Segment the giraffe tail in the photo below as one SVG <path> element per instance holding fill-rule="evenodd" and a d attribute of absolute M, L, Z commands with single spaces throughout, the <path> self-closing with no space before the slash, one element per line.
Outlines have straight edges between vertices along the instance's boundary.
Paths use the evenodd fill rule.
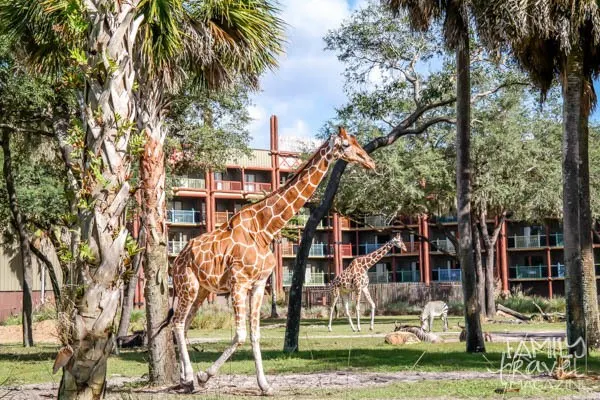
<path fill-rule="evenodd" d="M 174 314 L 174 309 L 170 308 L 167 315 L 166 319 L 161 322 L 155 329 L 156 330 L 152 338 L 153 339 L 167 326 L 169 325 Z"/>

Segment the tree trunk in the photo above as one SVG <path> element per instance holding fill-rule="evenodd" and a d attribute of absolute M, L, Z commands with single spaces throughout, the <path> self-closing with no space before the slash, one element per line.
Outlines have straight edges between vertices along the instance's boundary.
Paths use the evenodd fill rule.
<path fill-rule="evenodd" d="M 456 147 L 457 155 L 456 162 L 458 234 L 459 243 L 458 254 L 462 271 L 462 283 L 465 308 L 466 352 L 485 352 L 485 346 L 481 326 L 479 304 L 476 287 L 477 283 L 472 251 L 471 210 L 470 153 L 470 72 L 469 35 L 468 30 L 462 29 L 459 35 L 456 51 L 457 81 L 457 120 Z"/>
<path fill-rule="evenodd" d="M 2 145 L 4 160 L 3 167 L 3 171 L 12 218 L 12 222 L 17 234 L 22 261 L 23 274 L 22 283 L 23 300 L 22 307 L 22 317 L 23 347 L 33 346 L 32 319 L 32 313 L 33 309 L 32 300 L 32 288 L 33 282 L 31 250 L 24 223 L 25 222 L 18 206 L 12 166 L 12 160 L 10 146 L 10 133 L 6 128 L 2 132 Z"/>
<path fill-rule="evenodd" d="M 123 297 L 121 314 L 117 336 L 118 337 L 126 336 L 128 333 L 130 322 L 131 313 L 133 309 L 134 305 L 133 303 L 135 295 L 135 290 L 137 286 L 139 278 L 139 273 L 142 262 L 143 254 L 139 253 L 134 256 L 133 263 L 133 269 L 132 274 L 128 282 L 126 283 Z M 144 242 L 144 233 L 142 229 L 137 239 L 139 244 Z"/>
<path fill-rule="evenodd" d="M 480 228 L 486 253 L 485 276 L 485 301 L 481 304 L 485 304 L 486 314 L 490 317 L 495 316 L 496 312 L 495 295 L 495 282 L 494 277 L 495 255 L 495 248 L 501 228 L 505 221 L 506 215 L 505 211 L 502 213 L 494 230 L 490 237 L 487 224 L 487 213 L 484 207 L 480 214 Z"/>
<path fill-rule="evenodd" d="M 84 16 L 91 26 L 85 47 L 87 62 L 85 78 L 84 106 L 85 110 L 83 159 L 81 205 L 79 220 L 81 239 L 78 253 L 76 273 L 70 278 L 74 285 L 69 287 L 70 301 L 65 312 L 71 320 L 59 326 L 59 335 L 64 346 L 58 354 L 55 366 L 64 368 L 58 395 L 60 399 L 101 399 L 106 389 L 107 359 L 115 346 L 116 316 L 120 302 L 125 244 L 128 234 L 125 224 L 124 211 L 130 196 L 129 180 L 131 163 L 128 146 L 135 114 L 135 105 L 132 94 L 135 76 L 131 58 L 137 30 L 143 17 L 135 17 L 135 9 L 139 1 L 119 2 L 112 0 L 90 0 L 85 2 L 86 12 Z"/>
<path fill-rule="evenodd" d="M 592 238 L 592 221 L 590 207 L 588 137 L 588 121 L 591 99 L 591 84 L 586 82 L 583 69 L 583 51 L 576 45 L 567 57 L 562 81 L 563 85 L 563 211 L 564 255 L 566 270 L 565 289 L 567 301 L 567 342 L 572 345 L 571 353 L 584 354 L 588 347 L 598 347 L 600 343 L 600 322 L 598 318 L 598 308 Z"/>
<path fill-rule="evenodd" d="M 140 123 L 148 136 L 140 162 L 140 176 L 142 184 L 142 222 L 146 237 L 144 255 L 145 294 L 149 364 L 149 380 L 152 385 L 166 385 L 178 381 L 178 367 L 171 329 L 162 329 L 157 335 L 156 328 L 166 319 L 170 307 L 169 303 L 167 235 L 166 225 L 165 160 L 163 147 L 167 132 L 162 125 L 164 107 L 160 107 L 162 95 L 162 91 L 156 81 L 148 81 L 140 94 Z"/>
<path fill-rule="evenodd" d="M 589 110 L 582 109 L 583 114 L 579 147 L 581 164 L 579 168 L 580 186 L 580 225 L 581 249 L 583 273 L 583 283 L 584 313 L 586 321 L 586 342 L 589 348 L 596 349 L 600 347 L 600 323 L 598 306 L 597 287 L 593 247 L 592 224 L 590 197 L 589 168 L 589 153 L 588 149 L 589 135 L 588 120 L 589 114 Z"/>
<path fill-rule="evenodd" d="M 486 281 L 483 267 L 482 256 L 482 250 L 480 236 L 475 221 L 472 228 L 473 238 L 473 247 L 475 266 L 476 268 L 477 286 L 478 297 L 480 305 L 481 314 L 484 318 L 488 315 L 486 313 L 485 300 L 485 281 Z"/>
<path fill-rule="evenodd" d="M 568 344 L 573 345 L 579 343 L 570 350 L 582 354 L 587 351 L 586 346 L 579 342 L 580 339 L 586 340 L 586 334 L 583 286 L 583 268 L 581 250 L 580 211 L 579 174 L 580 152 L 579 145 L 582 117 L 581 113 L 582 107 L 581 102 L 583 94 L 583 66 L 581 50 L 574 47 L 566 61 L 563 83 L 563 212 L 564 256 L 566 270 L 565 285 L 567 320 L 567 336 Z"/>
<path fill-rule="evenodd" d="M 271 309 L 271 318 L 274 319 L 279 318 L 279 315 L 277 311 L 277 303 L 276 305 L 277 300 L 275 271 L 273 269 L 271 276 L 271 304 L 272 302 Z"/>

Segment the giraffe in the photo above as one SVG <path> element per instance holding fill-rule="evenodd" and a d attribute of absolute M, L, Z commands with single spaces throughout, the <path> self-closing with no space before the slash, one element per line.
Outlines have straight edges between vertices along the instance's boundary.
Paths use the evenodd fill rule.
<path fill-rule="evenodd" d="M 276 260 L 269 245 L 285 225 L 311 197 L 334 160 L 341 159 L 351 163 L 357 163 L 368 169 L 375 170 L 375 164 L 355 138 L 340 127 L 338 133 L 331 136 L 299 169 L 286 185 L 268 195 L 261 201 L 244 207 L 230 219 L 212 232 L 201 235 L 189 241 L 173 263 L 173 277 L 174 295 L 177 299 L 175 310 L 170 312 L 172 326 L 178 347 L 181 387 L 193 391 L 193 372 L 186 346 L 186 334 L 193 317 L 209 293 L 230 294 L 235 317 L 235 335 L 231 344 L 205 372 L 198 372 L 197 377 L 200 385 L 204 385 L 246 340 L 247 298 L 250 294 L 250 338 L 257 376 L 258 384 L 263 394 L 268 395 L 273 392 L 264 375 L 260 345 L 260 311 L 266 282 L 276 264 Z"/>
<path fill-rule="evenodd" d="M 368 290 L 369 279 L 367 270 L 388 253 L 393 246 L 400 247 L 403 251 L 407 250 L 399 232 L 388 242 L 378 249 L 366 255 L 354 259 L 347 268 L 338 276 L 333 279 L 329 286 L 331 295 L 330 313 L 328 329 L 331 333 L 332 329 L 332 319 L 335 306 L 341 295 L 343 299 L 346 313 L 351 327 L 353 331 L 361 331 L 360 322 L 360 303 L 362 293 L 371 306 L 371 315 L 370 330 L 374 330 L 375 304 L 372 299 Z M 351 293 L 356 294 L 357 329 L 354 327 L 349 308 L 349 298 Z"/>

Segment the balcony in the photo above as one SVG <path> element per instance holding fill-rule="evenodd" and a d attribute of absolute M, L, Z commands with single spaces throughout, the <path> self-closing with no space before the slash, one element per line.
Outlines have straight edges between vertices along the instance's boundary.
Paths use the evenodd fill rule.
<path fill-rule="evenodd" d="M 367 216 L 363 217 L 363 222 L 367 227 L 371 226 L 376 227 L 383 227 L 388 226 L 388 220 L 385 216 L 381 215 L 376 215 L 372 216 Z"/>
<path fill-rule="evenodd" d="M 386 283 L 393 282 L 393 272 L 389 272 L 388 271 L 384 272 L 368 272 L 369 282 L 369 283 L 373 284 L 380 283 Z"/>
<path fill-rule="evenodd" d="M 226 191 L 241 191 L 242 189 L 242 183 L 239 181 L 231 181 L 219 180 L 215 180 L 213 184 L 213 190 Z"/>
<path fill-rule="evenodd" d="M 409 270 L 398 270 L 396 271 L 397 281 L 400 282 L 420 282 L 420 272 L 417 270 L 413 271 Z"/>
<path fill-rule="evenodd" d="M 173 186 L 175 187 L 191 189 L 206 189 L 205 179 L 201 178 L 191 178 L 180 176 L 173 176 Z"/>
<path fill-rule="evenodd" d="M 420 242 L 404 242 L 405 246 L 406 246 L 407 250 L 406 252 L 403 252 L 403 254 L 418 254 L 420 250 L 421 244 Z"/>
<path fill-rule="evenodd" d="M 516 235 L 508 236 L 507 238 L 508 244 L 508 248 L 520 249 L 529 248 L 541 248 L 547 246 L 546 235 L 544 234 L 540 234 L 538 235 L 520 236 Z M 563 233 L 554 233 L 549 235 L 549 247 L 563 247 Z"/>
<path fill-rule="evenodd" d="M 516 265 L 510 267 L 509 277 L 512 279 L 543 279 L 547 278 L 547 265 L 528 266 Z"/>
<path fill-rule="evenodd" d="M 200 211 L 190 210 L 173 210 L 167 210 L 167 221 L 173 224 L 202 224 L 206 222 L 202 217 Z"/>
<path fill-rule="evenodd" d="M 234 214 L 234 212 L 226 211 L 222 212 L 215 212 L 215 216 L 216 224 L 219 225 L 227 222 Z"/>
<path fill-rule="evenodd" d="M 270 183 L 250 182 L 252 183 L 246 182 L 244 186 L 244 190 L 247 192 L 258 193 L 270 193 L 272 189 L 272 185 Z"/>
<path fill-rule="evenodd" d="M 436 216 L 435 219 L 437 222 L 444 223 L 453 223 L 457 222 L 457 216 Z"/>
<path fill-rule="evenodd" d="M 353 255 L 352 248 L 352 244 L 340 244 L 340 252 L 343 258 L 344 257 L 352 257 Z"/>
<path fill-rule="evenodd" d="M 312 244 L 309 253 L 309 257 L 325 257 L 332 256 L 334 253 L 332 245 L 325 244 L 321 243 L 322 244 Z M 282 243 L 282 256 L 296 256 L 298 252 L 299 246 L 298 244 L 290 243 Z"/>
<path fill-rule="evenodd" d="M 457 282 L 461 281 L 461 270 L 459 269 L 437 268 L 432 270 L 432 275 L 433 281 L 444 282 Z"/>
<path fill-rule="evenodd" d="M 340 228 L 343 229 L 348 229 L 351 227 L 350 223 L 350 219 L 346 217 L 340 216 L 339 218 L 340 224 Z"/>
<path fill-rule="evenodd" d="M 178 255 L 183 249 L 187 244 L 187 241 L 179 241 L 173 240 L 175 241 L 168 241 L 168 254 L 171 255 Z"/>
<path fill-rule="evenodd" d="M 308 214 L 297 214 L 290 219 L 287 225 L 290 227 L 299 227 L 303 228 L 306 224 L 308 222 L 309 216 Z M 318 229 L 322 229 L 326 227 L 323 223 L 322 219 L 317 226 Z"/>
<path fill-rule="evenodd" d="M 304 286 L 325 286 L 325 279 L 326 273 L 320 272 L 313 272 L 309 270 L 306 270 L 305 275 L 305 279 Z M 292 271 L 283 271 L 283 286 L 290 286 L 292 281 Z"/>
<path fill-rule="evenodd" d="M 431 251 L 434 252 L 439 252 L 456 253 L 455 248 L 453 243 L 448 239 L 438 239 L 430 241 L 431 247 Z"/>
<path fill-rule="evenodd" d="M 377 250 L 378 249 L 382 247 L 385 243 L 363 243 L 359 245 L 359 255 L 365 255 Z M 390 254 L 389 251 L 388 254 Z"/>

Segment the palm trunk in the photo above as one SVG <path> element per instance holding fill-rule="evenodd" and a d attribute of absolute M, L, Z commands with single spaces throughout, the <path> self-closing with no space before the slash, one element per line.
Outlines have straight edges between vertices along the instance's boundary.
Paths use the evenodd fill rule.
<path fill-rule="evenodd" d="M 456 164 L 458 223 L 459 246 L 458 253 L 462 271 L 462 283 L 465 308 L 466 352 L 485 352 L 485 346 L 481 326 L 479 304 L 476 287 L 477 282 L 472 253 L 471 208 L 470 157 L 470 72 L 469 35 L 468 30 L 460 30 L 456 51 L 457 81 L 457 130 L 456 143 L 457 159 Z"/>
<path fill-rule="evenodd" d="M 477 287 L 478 297 L 480 305 L 481 314 L 484 318 L 486 316 L 485 297 L 485 276 L 483 267 L 482 256 L 482 250 L 480 236 L 475 221 L 472 227 L 473 239 L 473 248 L 477 279 Z"/>
<path fill-rule="evenodd" d="M 10 209 L 12 217 L 12 222 L 17 233 L 22 261 L 23 272 L 22 285 L 23 300 L 22 307 L 22 315 L 23 347 L 33 346 L 32 319 L 32 289 L 33 285 L 32 262 L 31 252 L 29 240 L 27 236 L 24 224 L 24 220 L 18 205 L 12 167 L 12 160 L 10 146 L 10 133 L 6 128 L 2 132 L 2 146 L 4 159 L 3 168 L 3 172 L 6 185 Z"/>
<path fill-rule="evenodd" d="M 86 47 L 87 63 L 86 83 L 84 95 L 86 129 L 83 148 L 82 193 L 81 201 L 86 203 L 79 213 L 81 236 L 76 274 L 70 278 L 74 285 L 70 287 L 70 305 L 73 309 L 64 311 L 65 318 L 59 326 L 59 335 L 64 345 L 56 359 L 56 367 L 64 367 L 58 395 L 62 399 L 99 399 L 103 397 L 106 387 L 107 358 L 113 350 L 115 342 L 116 318 L 121 292 L 125 243 L 128 233 L 125 227 L 124 211 L 130 196 L 129 176 L 131 163 L 128 148 L 132 125 L 135 118 L 135 105 L 132 94 L 135 77 L 131 56 L 141 17 L 135 18 L 135 11 L 138 1 L 90 0 L 85 3 L 87 9 L 85 15 L 91 26 Z"/>
<path fill-rule="evenodd" d="M 149 365 L 149 380 L 152 385 L 164 385 L 178 381 L 178 368 L 171 329 L 163 329 L 157 334 L 156 329 L 167 317 L 169 307 L 168 267 L 166 219 L 165 160 L 163 148 L 167 131 L 163 127 L 159 104 L 162 92 L 157 85 L 146 85 L 142 94 L 140 121 L 147 135 L 147 141 L 140 162 L 140 175 L 142 183 L 142 218 L 143 228 L 146 233 L 144 256 L 145 291 Z"/>
<path fill-rule="evenodd" d="M 276 285 L 275 272 L 273 269 L 271 276 L 271 318 L 274 319 L 279 318 L 279 315 L 277 311 L 277 303 L 276 305 L 277 300 Z"/>
<path fill-rule="evenodd" d="M 597 288 L 593 248 L 592 225 L 592 220 L 590 200 L 589 165 L 589 154 L 588 147 L 589 137 L 588 120 L 590 110 L 585 108 L 588 101 L 582 99 L 581 106 L 581 115 L 579 149 L 580 164 L 579 165 L 579 180 L 580 232 L 582 267 L 583 276 L 582 280 L 583 302 L 584 314 L 586 326 L 586 342 L 589 348 L 596 348 L 600 347 L 600 322 L 598 311 Z M 584 82 L 583 96 L 591 96 L 591 82 Z"/>
<path fill-rule="evenodd" d="M 563 221 L 564 243 L 564 258 L 566 269 L 565 285 L 567 320 L 567 340 L 570 345 L 578 344 L 571 348 L 572 352 L 582 354 L 587 351 L 586 346 L 578 340 L 586 340 L 586 331 L 584 301 L 584 288 L 583 263 L 581 251 L 582 247 L 580 224 L 580 187 L 579 174 L 581 129 L 583 85 L 583 64 L 581 50 L 575 47 L 567 58 L 563 81 Z"/>

